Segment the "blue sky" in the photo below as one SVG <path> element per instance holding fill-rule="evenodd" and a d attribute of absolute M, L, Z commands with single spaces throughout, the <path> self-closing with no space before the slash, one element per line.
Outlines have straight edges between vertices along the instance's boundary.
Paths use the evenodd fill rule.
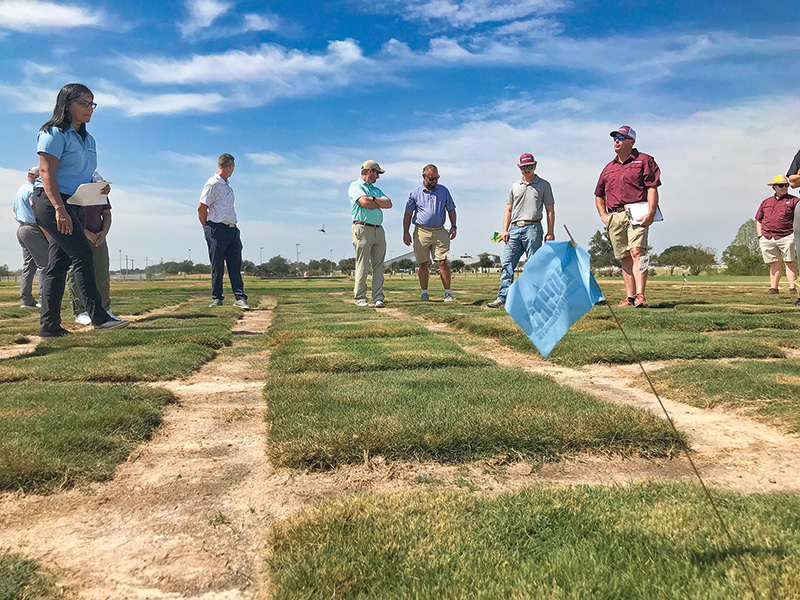
<path fill-rule="evenodd" d="M 209 261 L 195 210 L 202 185 L 214 171 L 218 154 L 229 151 L 238 161 L 232 178 L 247 260 L 279 254 L 293 260 L 299 242 L 301 260 L 351 257 L 348 187 L 365 159 L 376 159 L 387 171 L 378 184 L 396 204 L 385 215 L 389 256 L 402 254 L 402 211 L 409 192 L 421 182 L 421 166 L 434 162 L 457 202 L 459 233 L 450 255 L 502 250 L 488 238 L 501 227 L 505 202 L 520 153 L 532 152 L 538 160 L 537 173 L 552 184 L 556 201 L 557 239 L 565 239 L 564 224 L 583 246 L 600 226 L 592 192 L 601 169 L 614 156 L 609 130 L 626 123 L 638 130 L 638 148 L 655 156 L 662 170 L 661 200 L 665 221 L 652 227 L 650 240 L 656 252 L 674 244 L 704 244 L 721 252 L 770 191 L 766 182 L 785 172 L 800 143 L 796 122 L 800 37 L 786 25 L 786 2 L 748 2 L 424 0 L 330 1 L 324 3 L 199 0 L 130 3 L 0 0 L 0 103 L 8 117 L 0 157 L 0 193 L 9 207 L 27 169 L 36 163 L 36 132 L 50 116 L 58 88 L 76 80 L 92 88 L 98 107 L 88 128 L 97 140 L 100 172 L 112 182 L 113 226 L 109 238 L 113 269 L 120 251 L 136 260 L 136 267 L 162 259 Z M 0 262 L 18 269 L 21 257 L 10 209 L 0 223 Z"/>

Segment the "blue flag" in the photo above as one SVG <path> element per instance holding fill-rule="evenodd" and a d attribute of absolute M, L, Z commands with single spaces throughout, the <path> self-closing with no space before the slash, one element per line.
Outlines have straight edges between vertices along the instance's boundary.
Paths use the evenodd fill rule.
<path fill-rule="evenodd" d="M 590 258 L 588 252 L 578 246 L 573 246 L 568 242 L 554 241 L 545 243 L 525 264 L 523 274 L 510 286 L 505 306 L 506 310 L 523 330 L 543 356 L 547 358 L 555 345 L 565 334 L 571 325 L 591 309 L 594 304 L 605 299 L 590 271 Z"/>

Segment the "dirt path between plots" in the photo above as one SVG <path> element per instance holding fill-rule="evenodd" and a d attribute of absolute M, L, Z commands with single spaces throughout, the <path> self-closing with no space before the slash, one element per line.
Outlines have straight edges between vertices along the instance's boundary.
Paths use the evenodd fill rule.
<path fill-rule="evenodd" d="M 706 482 L 743 492 L 791 491 L 800 492 L 800 439 L 785 435 L 766 425 L 744 417 L 719 410 L 697 408 L 661 397 L 676 426 L 688 435 L 695 463 Z M 382 313 L 397 318 L 417 320 L 432 331 L 458 334 L 451 337 L 466 350 L 492 359 L 500 365 L 551 376 L 560 384 L 591 393 L 608 402 L 633 406 L 664 415 L 655 396 L 632 386 L 636 376 L 641 373 L 637 366 L 588 365 L 579 370 L 563 367 L 504 346 L 493 340 L 477 337 L 451 327 L 410 316 L 398 309 L 383 309 Z M 576 483 L 591 483 L 626 480 L 650 479 L 688 481 L 696 480 L 687 459 L 683 457 L 670 461 L 634 461 L 619 459 L 587 459 L 560 463 L 546 467 L 540 477 Z"/>
<path fill-rule="evenodd" d="M 268 468 L 264 451 L 265 426 L 262 392 L 267 355 L 263 353 L 236 355 L 245 337 L 266 331 L 272 315 L 271 305 L 245 313 L 233 329 L 234 344 L 186 380 L 155 383 L 172 391 L 180 401 L 165 408 L 163 424 L 150 442 L 139 447 L 117 471 L 113 480 L 86 490 L 75 490 L 50 496 L 7 494 L 0 496 L 0 546 L 37 559 L 86 599 L 184 598 L 250 598 L 258 594 L 259 538 L 272 518 L 263 489 Z"/>

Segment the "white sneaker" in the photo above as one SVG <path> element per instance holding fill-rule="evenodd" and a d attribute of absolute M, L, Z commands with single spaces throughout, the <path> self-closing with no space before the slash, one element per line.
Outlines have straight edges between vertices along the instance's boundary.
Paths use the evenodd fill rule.
<path fill-rule="evenodd" d="M 454 300 L 452 293 L 448 293 L 450 292 L 446 293 L 445 292 L 444 302 L 453 302 Z"/>
<path fill-rule="evenodd" d="M 82 312 L 75 317 L 75 323 L 82 325 L 91 325 L 92 323 L 91 318 L 87 312 Z"/>
<path fill-rule="evenodd" d="M 366 299 L 359 299 L 357 302 L 357 306 L 362 307 L 368 307 L 368 303 Z"/>
<path fill-rule="evenodd" d="M 374 303 L 374 308 L 384 308 L 385 306 L 385 304 L 383 300 L 376 300 Z"/>

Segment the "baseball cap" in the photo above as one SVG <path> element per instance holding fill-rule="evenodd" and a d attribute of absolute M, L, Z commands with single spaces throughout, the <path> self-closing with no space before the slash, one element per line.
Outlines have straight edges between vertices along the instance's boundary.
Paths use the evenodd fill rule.
<path fill-rule="evenodd" d="M 533 155 L 529 153 L 524 153 L 519 157 L 519 161 L 518 166 L 535 165 L 536 161 Z"/>
<path fill-rule="evenodd" d="M 363 163 L 361 169 L 364 170 L 370 170 L 374 169 L 380 174 L 386 173 L 385 172 L 376 161 L 372 160 L 368 160 Z"/>
<path fill-rule="evenodd" d="M 624 125 L 619 127 L 615 130 L 610 133 L 610 137 L 615 137 L 619 135 L 624 135 L 631 138 L 635 140 L 636 138 L 636 133 L 634 129 L 627 125 Z"/>
<path fill-rule="evenodd" d="M 778 175 L 774 177 L 772 182 L 766 185 L 772 186 L 774 185 L 781 184 L 787 185 L 790 183 L 789 182 L 786 176 L 782 175 Z"/>
<path fill-rule="evenodd" d="M 34 175 L 38 177 L 40 171 L 39 166 L 36 166 L 29 169 L 28 174 L 30 174 Z"/>

